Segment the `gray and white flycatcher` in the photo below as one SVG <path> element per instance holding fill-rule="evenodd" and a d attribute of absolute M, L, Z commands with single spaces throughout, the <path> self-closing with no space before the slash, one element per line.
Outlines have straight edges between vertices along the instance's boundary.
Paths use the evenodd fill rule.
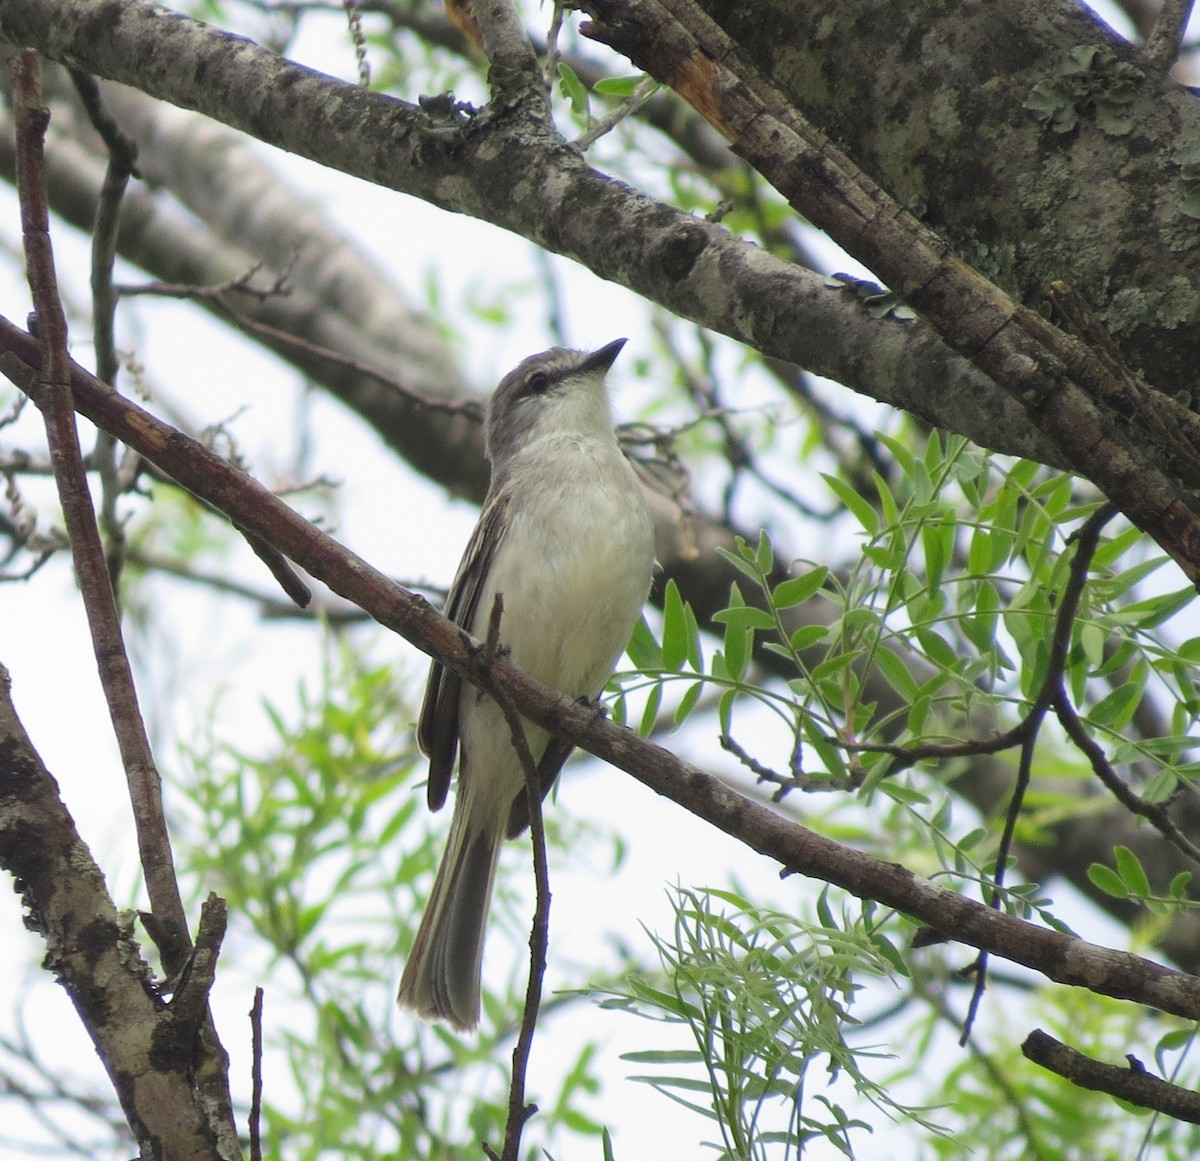
<path fill-rule="evenodd" d="M 501 381 L 486 411 L 485 446 L 492 473 L 484 507 L 452 585 L 444 612 L 477 639 L 486 638 L 495 598 L 503 595 L 499 638 L 520 670 L 571 698 L 592 698 L 600 692 L 628 641 L 649 590 L 654 557 L 653 528 L 640 485 L 617 442 L 604 377 L 626 341 L 621 338 L 592 353 L 556 348 L 527 358 Z M 400 985 L 398 1002 L 424 1016 L 467 1030 L 478 1024 L 484 936 L 499 851 L 504 838 L 518 836 L 528 823 L 525 773 L 498 703 L 435 662 L 432 666 L 418 726 L 418 743 L 430 760 L 427 795 L 430 808 L 437 811 L 446 800 L 457 753 L 459 774 L 448 843 Z M 573 747 L 526 720 L 523 728 L 545 795 Z"/>

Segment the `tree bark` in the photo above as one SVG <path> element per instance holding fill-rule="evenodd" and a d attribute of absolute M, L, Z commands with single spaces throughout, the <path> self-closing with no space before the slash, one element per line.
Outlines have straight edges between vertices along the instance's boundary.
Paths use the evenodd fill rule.
<path fill-rule="evenodd" d="M 1131 365 L 1143 371 L 1151 385 L 1190 404 L 1200 355 L 1200 286 L 1197 274 L 1200 222 L 1194 203 L 1195 184 L 1184 177 L 1183 149 L 1200 139 L 1200 107 L 1194 94 L 1141 62 L 1136 51 L 1075 0 L 917 0 L 911 3 L 766 0 L 753 5 L 701 0 L 700 4 L 811 120 L 902 203 L 918 210 L 962 257 L 1029 307 L 1041 307 L 1052 280 L 1064 280 L 1083 296 Z M 1058 131 L 1029 106 L 1039 85 L 1074 116 L 1074 125 Z M 1098 46 L 1087 65 L 1072 50 Z"/>

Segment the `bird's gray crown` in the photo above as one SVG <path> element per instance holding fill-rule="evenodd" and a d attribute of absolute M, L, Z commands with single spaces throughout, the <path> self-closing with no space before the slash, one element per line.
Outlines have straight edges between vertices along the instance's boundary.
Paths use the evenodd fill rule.
<path fill-rule="evenodd" d="M 556 347 L 528 357 L 502 379 L 489 403 L 485 423 L 485 441 L 488 457 L 494 464 L 520 447 L 543 414 L 545 402 L 564 390 L 568 390 L 591 378 L 601 382 L 626 341 L 618 339 L 593 352 Z"/>

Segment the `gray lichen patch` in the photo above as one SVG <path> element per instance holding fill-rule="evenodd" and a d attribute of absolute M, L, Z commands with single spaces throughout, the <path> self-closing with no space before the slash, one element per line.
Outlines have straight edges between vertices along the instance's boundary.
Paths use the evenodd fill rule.
<path fill-rule="evenodd" d="M 1075 129 L 1083 117 L 1091 116 L 1102 131 L 1113 136 L 1127 135 L 1133 127 L 1133 103 L 1145 74 L 1135 66 L 1119 59 L 1112 47 L 1089 44 L 1072 47 L 1057 66 L 1053 75 L 1036 83 L 1022 104 L 1057 133 L 1068 133 Z"/>

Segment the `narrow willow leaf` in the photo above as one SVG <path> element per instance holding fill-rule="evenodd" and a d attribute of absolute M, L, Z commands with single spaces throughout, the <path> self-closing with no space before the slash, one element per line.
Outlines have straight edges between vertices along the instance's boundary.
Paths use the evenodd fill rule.
<path fill-rule="evenodd" d="M 907 700 L 912 701 L 918 696 L 919 690 L 918 684 L 903 661 L 889 649 L 882 647 L 874 653 L 874 660 L 877 667 L 894 690 Z"/>
<path fill-rule="evenodd" d="M 774 551 L 770 539 L 765 530 L 760 531 L 758 544 L 755 554 L 754 563 L 760 574 L 765 577 L 773 571 L 774 565 Z"/>
<path fill-rule="evenodd" d="M 627 650 L 629 657 L 635 668 L 645 671 L 663 669 L 663 658 L 662 651 L 643 615 L 636 624 Z"/>
<path fill-rule="evenodd" d="M 775 619 L 764 610 L 751 606 L 742 605 L 721 610 L 713 615 L 713 620 L 718 623 L 745 628 L 770 630 L 776 627 Z"/>
<path fill-rule="evenodd" d="M 654 729 L 663 694 L 663 686 L 661 682 L 657 682 L 650 689 L 646 704 L 644 708 L 638 732 L 644 737 L 649 737 Z"/>
<path fill-rule="evenodd" d="M 558 70 L 561 89 L 569 101 L 575 114 L 585 119 L 588 115 L 588 95 L 586 87 L 572 68 L 564 62 L 559 61 Z"/>
<path fill-rule="evenodd" d="M 681 725 L 695 708 L 703 689 L 703 682 L 695 682 L 687 688 L 675 712 L 674 718 L 676 726 Z"/>
<path fill-rule="evenodd" d="M 641 75 L 603 78 L 594 84 L 594 91 L 622 99 L 629 97 L 645 77 Z"/>
<path fill-rule="evenodd" d="M 673 579 L 669 579 L 664 592 L 662 656 L 664 668 L 671 671 L 681 670 L 688 654 L 688 631 L 683 600 Z"/>
<path fill-rule="evenodd" d="M 1112 850 L 1118 874 L 1129 889 L 1129 893 L 1144 896 L 1151 894 L 1151 886 L 1147 875 L 1139 860 L 1132 850 L 1122 845 L 1118 845 Z"/>
<path fill-rule="evenodd" d="M 879 518 L 875 508 L 850 485 L 844 481 L 828 474 L 823 474 L 824 480 L 840 501 L 852 514 L 864 530 L 873 535 L 879 530 Z"/>

